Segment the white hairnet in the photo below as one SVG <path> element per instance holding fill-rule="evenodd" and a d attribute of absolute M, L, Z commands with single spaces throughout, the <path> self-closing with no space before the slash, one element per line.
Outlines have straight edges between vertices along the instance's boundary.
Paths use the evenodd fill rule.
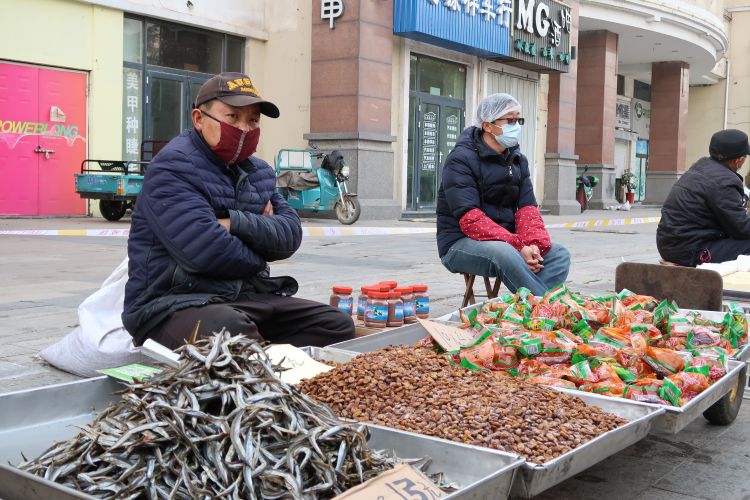
<path fill-rule="evenodd" d="M 479 128 L 483 122 L 492 122 L 504 115 L 513 112 L 521 113 L 521 105 L 512 95 L 504 93 L 496 93 L 486 97 L 478 104 L 474 119 L 474 125 Z"/>

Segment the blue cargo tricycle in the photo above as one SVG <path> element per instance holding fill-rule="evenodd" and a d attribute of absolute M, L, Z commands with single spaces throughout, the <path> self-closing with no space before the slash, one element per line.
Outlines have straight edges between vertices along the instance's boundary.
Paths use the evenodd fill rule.
<path fill-rule="evenodd" d="M 81 164 L 81 169 L 80 173 L 75 174 L 75 190 L 83 199 L 98 199 L 100 210 L 104 218 L 110 221 L 118 221 L 123 217 L 128 209 L 132 209 L 143 184 L 144 174 L 148 161 L 106 160 L 85 159 Z M 90 168 L 96 163 L 100 168 Z"/>
<path fill-rule="evenodd" d="M 349 193 L 347 186 L 349 167 L 345 165 L 342 153 L 337 150 L 325 155 L 315 149 L 281 149 L 275 159 L 275 169 L 277 176 L 277 190 L 295 210 L 309 210 L 317 212 L 334 211 L 337 219 L 343 224 L 350 225 L 357 221 L 361 212 L 361 208 L 356 193 Z M 323 158 L 319 167 L 315 166 L 315 158 Z"/>

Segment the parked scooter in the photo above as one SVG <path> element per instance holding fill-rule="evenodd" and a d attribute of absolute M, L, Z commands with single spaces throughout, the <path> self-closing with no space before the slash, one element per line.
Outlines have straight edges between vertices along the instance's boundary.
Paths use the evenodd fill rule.
<path fill-rule="evenodd" d="M 300 150 L 286 149 L 280 150 L 275 160 L 275 168 L 277 176 L 277 190 L 294 209 L 320 212 L 333 210 L 340 223 L 350 225 L 357 221 L 361 213 L 361 209 L 356 193 L 349 192 L 347 186 L 350 170 L 345 164 L 343 154 L 337 149 L 328 154 L 317 151 L 317 147 L 313 146 L 311 150 Z M 315 158 L 323 158 L 319 168 L 314 166 Z"/>
<path fill-rule="evenodd" d="M 581 212 L 583 213 L 588 207 L 588 203 L 592 197 L 593 193 L 593 188 L 600 182 L 597 176 L 585 175 L 589 167 L 585 167 L 583 173 L 576 178 L 576 199 L 581 206 Z"/>

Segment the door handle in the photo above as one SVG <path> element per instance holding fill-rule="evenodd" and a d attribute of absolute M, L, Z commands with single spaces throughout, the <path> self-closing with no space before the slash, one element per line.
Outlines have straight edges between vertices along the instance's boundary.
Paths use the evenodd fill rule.
<path fill-rule="evenodd" d="M 34 151 L 34 152 L 38 154 L 43 154 L 45 155 L 45 159 L 49 160 L 49 155 L 55 153 L 55 150 L 47 150 L 43 149 L 39 146 L 38 145 Z"/>

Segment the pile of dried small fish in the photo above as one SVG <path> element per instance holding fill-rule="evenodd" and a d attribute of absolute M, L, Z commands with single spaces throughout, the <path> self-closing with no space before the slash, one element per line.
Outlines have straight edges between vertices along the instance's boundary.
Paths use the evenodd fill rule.
<path fill-rule="evenodd" d="M 333 415 L 328 407 L 317 403 L 294 388 L 280 381 L 262 346 L 254 341 L 222 332 L 213 337 L 180 347 L 181 366 L 132 385 L 122 393 L 122 399 L 105 410 L 75 438 L 54 445 L 37 459 L 19 464 L 22 469 L 102 498 L 218 498 L 326 498 L 334 496 L 394 466 L 394 459 L 389 454 L 367 449 L 367 428 L 344 424 Z"/>

